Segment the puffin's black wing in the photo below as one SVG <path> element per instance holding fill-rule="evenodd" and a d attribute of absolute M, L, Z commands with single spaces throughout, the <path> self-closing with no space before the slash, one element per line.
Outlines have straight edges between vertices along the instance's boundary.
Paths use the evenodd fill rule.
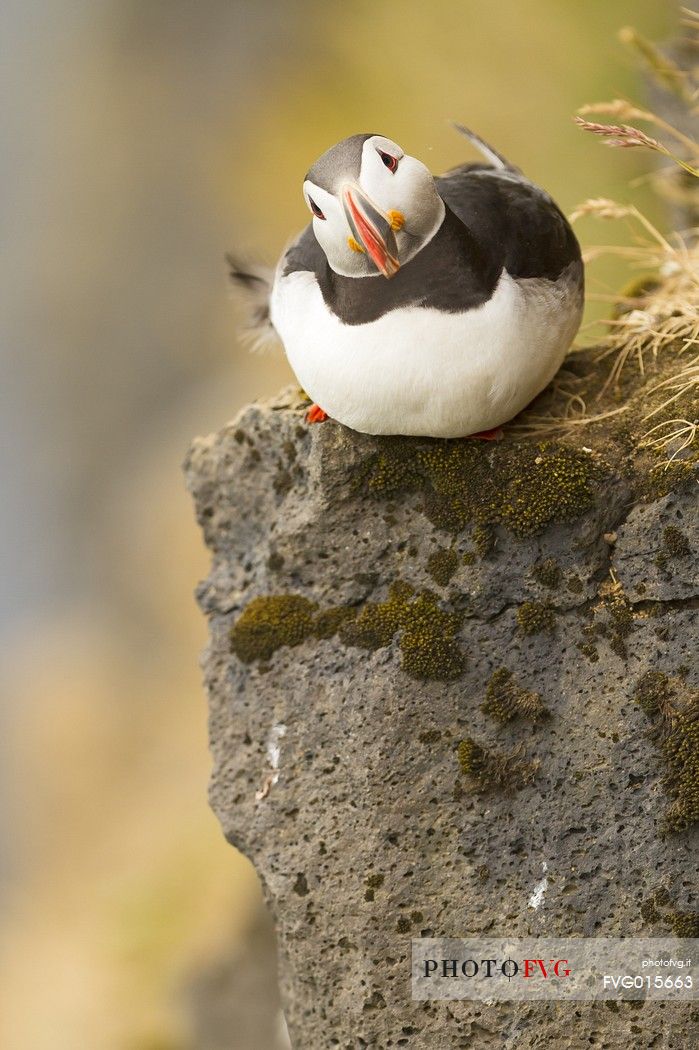
<path fill-rule="evenodd" d="M 473 131 L 462 124 L 452 121 L 452 125 L 456 131 L 468 139 L 481 153 L 489 163 L 488 166 L 500 169 L 506 169 L 521 176 L 521 170 L 514 165 L 492 146 Z"/>
<path fill-rule="evenodd" d="M 487 252 L 499 259 L 510 275 L 515 278 L 540 277 L 554 280 L 573 262 L 581 263 L 580 248 L 573 232 L 564 215 L 549 195 L 514 171 L 481 164 L 468 164 L 454 169 L 435 180 L 439 192 L 446 204 Z"/>

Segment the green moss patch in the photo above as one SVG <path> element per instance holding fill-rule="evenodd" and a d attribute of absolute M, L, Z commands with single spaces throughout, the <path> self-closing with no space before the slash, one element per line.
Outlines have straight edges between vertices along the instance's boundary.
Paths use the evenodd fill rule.
<path fill-rule="evenodd" d="M 551 557 L 535 564 L 532 568 L 531 573 L 534 579 L 543 586 L 553 590 L 558 588 L 562 580 L 562 572 L 560 566 L 556 560 Z"/>
<path fill-rule="evenodd" d="M 666 737 L 662 745 L 662 750 L 669 767 L 669 771 L 666 779 L 669 791 L 674 800 L 666 816 L 667 827 L 672 831 L 682 831 L 687 829 L 699 820 L 699 703 L 696 699 L 689 710 L 678 712 L 672 720 Z"/>
<path fill-rule="evenodd" d="M 669 832 L 685 831 L 699 820 L 699 691 L 690 689 L 679 679 L 672 679 L 658 671 L 650 671 L 642 676 L 634 690 L 634 698 L 653 724 L 652 736 L 666 764 L 665 787 L 672 801 L 665 815 L 665 825 Z"/>
<path fill-rule="evenodd" d="M 671 928 L 674 935 L 680 938 L 694 938 L 699 937 L 699 912 L 682 910 L 675 907 L 668 891 L 665 887 L 661 887 L 642 902 L 640 909 L 640 913 L 644 922 L 650 924 L 662 923 Z"/>
<path fill-rule="evenodd" d="M 491 789 L 503 788 L 517 790 L 533 780 L 539 767 L 539 760 L 527 761 L 520 758 L 523 748 L 519 747 L 508 753 L 496 752 L 479 744 L 468 736 L 460 742 L 457 752 L 458 761 L 462 773 L 470 779 L 477 790 L 484 791 Z"/>
<path fill-rule="evenodd" d="M 633 607 L 618 584 L 604 587 L 600 602 L 594 607 L 594 620 L 583 631 L 589 645 L 604 638 L 613 652 L 623 660 L 627 658 L 626 640 L 635 629 L 635 620 Z"/>
<path fill-rule="evenodd" d="M 443 587 L 447 586 L 457 569 L 459 560 L 457 552 L 452 549 L 440 549 L 429 556 L 427 563 L 427 570 L 429 574 L 438 586 Z"/>
<path fill-rule="evenodd" d="M 516 616 L 518 625 L 524 634 L 531 635 L 543 632 L 551 632 L 555 626 L 555 615 L 552 608 L 547 605 L 534 601 L 528 601 L 519 606 Z"/>
<path fill-rule="evenodd" d="M 358 478 L 370 495 L 389 498 L 400 492 L 422 492 L 423 498 L 422 511 L 436 527 L 456 534 L 470 524 L 484 526 L 503 525 L 516 535 L 525 536 L 541 532 L 549 523 L 574 520 L 592 506 L 596 484 L 607 472 L 597 457 L 571 446 L 556 442 L 504 444 L 494 447 L 471 441 L 431 441 L 402 438 L 384 438 L 379 449 L 366 460 Z"/>
<path fill-rule="evenodd" d="M 595 663 L 599 661 L 599 653 L 597 648 L 594 644 L 583 642 L 581 643 L 577 643 L 576 647 L 591 663 Z"/>
<path fill-rule="evenodd" d="M 540 694 L 520 688 L 511 671 L 503 667 L 495 671 L 488 682 L 485 699 L 481 705 L 481 710 L 487 715 L 499 722 L 505 723 L 519 717 L 534 721 L 546 717 L 549 712 L 542 702 Z"/>
<path fill-rule="evenodd" d="M 680 938 L 695 938 L 699 937 L 699 912 L 695 911 L 674 911 L 671 916 L 671 924 L 674 934 Z"/>
<path fill-rule="evenodd" d="M 301 595 L 282 594 L 255 598 L 247 606 L 230 631 L 231 650 L 245 663 L 269 661 L 276 650 L 284 646 L 293 647 L 312 637 L 319 638 L 329 638 L 338 632 L 341 626 L 357 615 L 357 610 L 350 607 L 335 607 L 319 610 L 317 604 Z"/>
<path fill-rule="evenodd" d="M 257 597 L 250 602 L 231 630 L 230 637 L 232 651 L 245 663 L 269 660 L 277 649 L 283 646 L 296 646 L 312 635 L 317 604 L 299 595 L 282 594 L 268 597 Z"/>
<path fill-rule="evenodd" d="M 439 606 L 437 596 L 428 591 L 417 592 L 407 584 L 400 582 L 391 587 L 388 598 L 383 603 L 367 603 L 358 617 L 341 627 L 340 638 L 346 644 L 375 650 L 389 644 L 398 633 L 403 668 L 408 674 L 417 679 L 453 680 L 463 674 L 465 659 L 456 641 L 456 635 L 463 622 L 463 612 L 447 612 Z"/>
<path fill-rule="evenodd" d="M 646 924 L 653 924 L 658 923 L 662 918 L 662 914 L 657 910 L 654 894 L 643 901 L 639 909 L 641 917 Z"/>
<path fill-rule="evenodd" d="M 345 624 L 357 617 L 357 609 L 349 606 L 338 606 L 325 609 L 318 612 L 314 618 L 313 633 L 318 639 L 328 639 L 336 635 Z"/>
<path fill-rule="evenodd" d="M 361 611 L 349 605 L 320 609 L 316 603 L 302 596 L 289 594 L 253 598 L 230 630 L 231 649 L 243 663 L 268 662 L 279 647 L 294 647 L 311 638 L 326 639 L 338 635 L 343 644 L 369 649 L 387 647 L 398 634 L 402 669 L 416 679 L 453 680 L 463 674 L 465 659 L 455 638 L 463 622 L 463 613 L 441 609 L 437 596 L 429 591 L 417 591 L 401 581 L 391 586 L 387 600 L 380 603 L 366 603 Z"/>
<path fill-rule="evenodd" d="M 687 536 L 677 526 L 671 525 L 664 529 L 663 536 L 663 543 L 664 551 L 668 557 L 672 558 L 685 556 L 691 553 L 690 545 Z"/>
<path fill-rule="evenodd" d="M 373 650 L 389 646 L 402 624 L 406 607 L 414 593 L 413 588 L 406 584 L 398 582 L 391 586 L 387 600 L 380 603 L 367 602 L 360 614 L 353 623 L 344 625 L 340 635 L 342 641 L 350 645 Z"/>
<path fill-rule="evenodd" d="M 658 671 L 651 670 L 645 673 L 638 682 L 634 691 L 634 699 L 650 719 L 661 715 L 667 710 L 674 693 L 667 675 Z"/>
<path fill-rule="evenodd" d="M 495 544 L 495 534 L 491 525 L 480 523 L 475 525 L 472 530 L 471 537 L 474 547 L 477 553 L 481 558 L 485 558 L 494 550 Z"/>
<path fill-rule="evenodd" d="M 612 650 L 622 659 L 627 659 L 626 639 L 634 628 L 634 621 L 632 608 L 627 598 L 621 592 L 613 594 L 608 600 L 609 622 L 609 643 Z"/>

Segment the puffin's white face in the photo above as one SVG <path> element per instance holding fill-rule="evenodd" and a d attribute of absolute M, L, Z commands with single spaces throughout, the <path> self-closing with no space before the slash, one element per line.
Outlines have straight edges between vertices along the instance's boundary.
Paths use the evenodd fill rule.
<path fill-rule="evenodd" d="M 420 161 L 404 154 L 400 147 L 390 139 L 377 135 L 357 135 L 342 141 L 321 157 L 308 173 L 303 188 L 305 199 L 313 215 L 313 230 L 333 270 L 339 274 L 355 277 L 383 275 L 389 279 L 432 238 L 443 221 L 445 210 L 431 173 Z"/>

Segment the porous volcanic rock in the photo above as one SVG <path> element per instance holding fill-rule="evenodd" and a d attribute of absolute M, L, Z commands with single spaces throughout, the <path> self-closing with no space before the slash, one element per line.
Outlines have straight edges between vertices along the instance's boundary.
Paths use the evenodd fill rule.
<path fill-rule="evenodd" d="M 299 393 L 294 390 L 246 409 L 218 434 L 195 442 L 187 460 L 188 482 L 214 566 L 197 594 L 211 629 L 204 664 L 210 700 L 211 802 L 228 840 L 254 861 L 277 927 L 282 997 L 294 1050 L 404 1046 L 437 1050 L 497 1047 L 685 1048 L 693 1011 L 689 1003 L 524 1003 L 412 1002 L 410 991 L 410 938 L 425 936 L 658 936 L 686 930 L 677 917 L 691 913 L 691 874 L 697 870 L 696 829 L 667 830 L 674 792 L 649 706 L 638 703 L 639 684 L 650 670 L 685 696 L 697 686 L 697 515 L 693 482 L 639 501 L 633 479 L 607 442 L 514 440 L 491 443 L 375 438 L 355 433 L 332 421 L 308 427 Z M 546 865 L 547 889 L 537 907 L 530 902 Z"/>

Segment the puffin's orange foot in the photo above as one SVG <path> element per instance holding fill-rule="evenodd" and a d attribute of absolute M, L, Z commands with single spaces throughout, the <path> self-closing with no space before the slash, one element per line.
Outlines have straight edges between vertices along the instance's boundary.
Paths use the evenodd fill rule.
<path fill-rule="evenodd" d="M 328 414 L 321 408 L 317 404 L 313 403 L 307 412 L 305 418 L 307 423 L 312 424 L 325 422 L 328 418 Z"/>
<path fill-rule="evenodd" d="M 472 439 L 486 441 L 498 441 L 502 439 L 504 435 L 503 428 L 499 426 L 492 429 L 474 433 L 467 436 L 467 439 Z"/>

